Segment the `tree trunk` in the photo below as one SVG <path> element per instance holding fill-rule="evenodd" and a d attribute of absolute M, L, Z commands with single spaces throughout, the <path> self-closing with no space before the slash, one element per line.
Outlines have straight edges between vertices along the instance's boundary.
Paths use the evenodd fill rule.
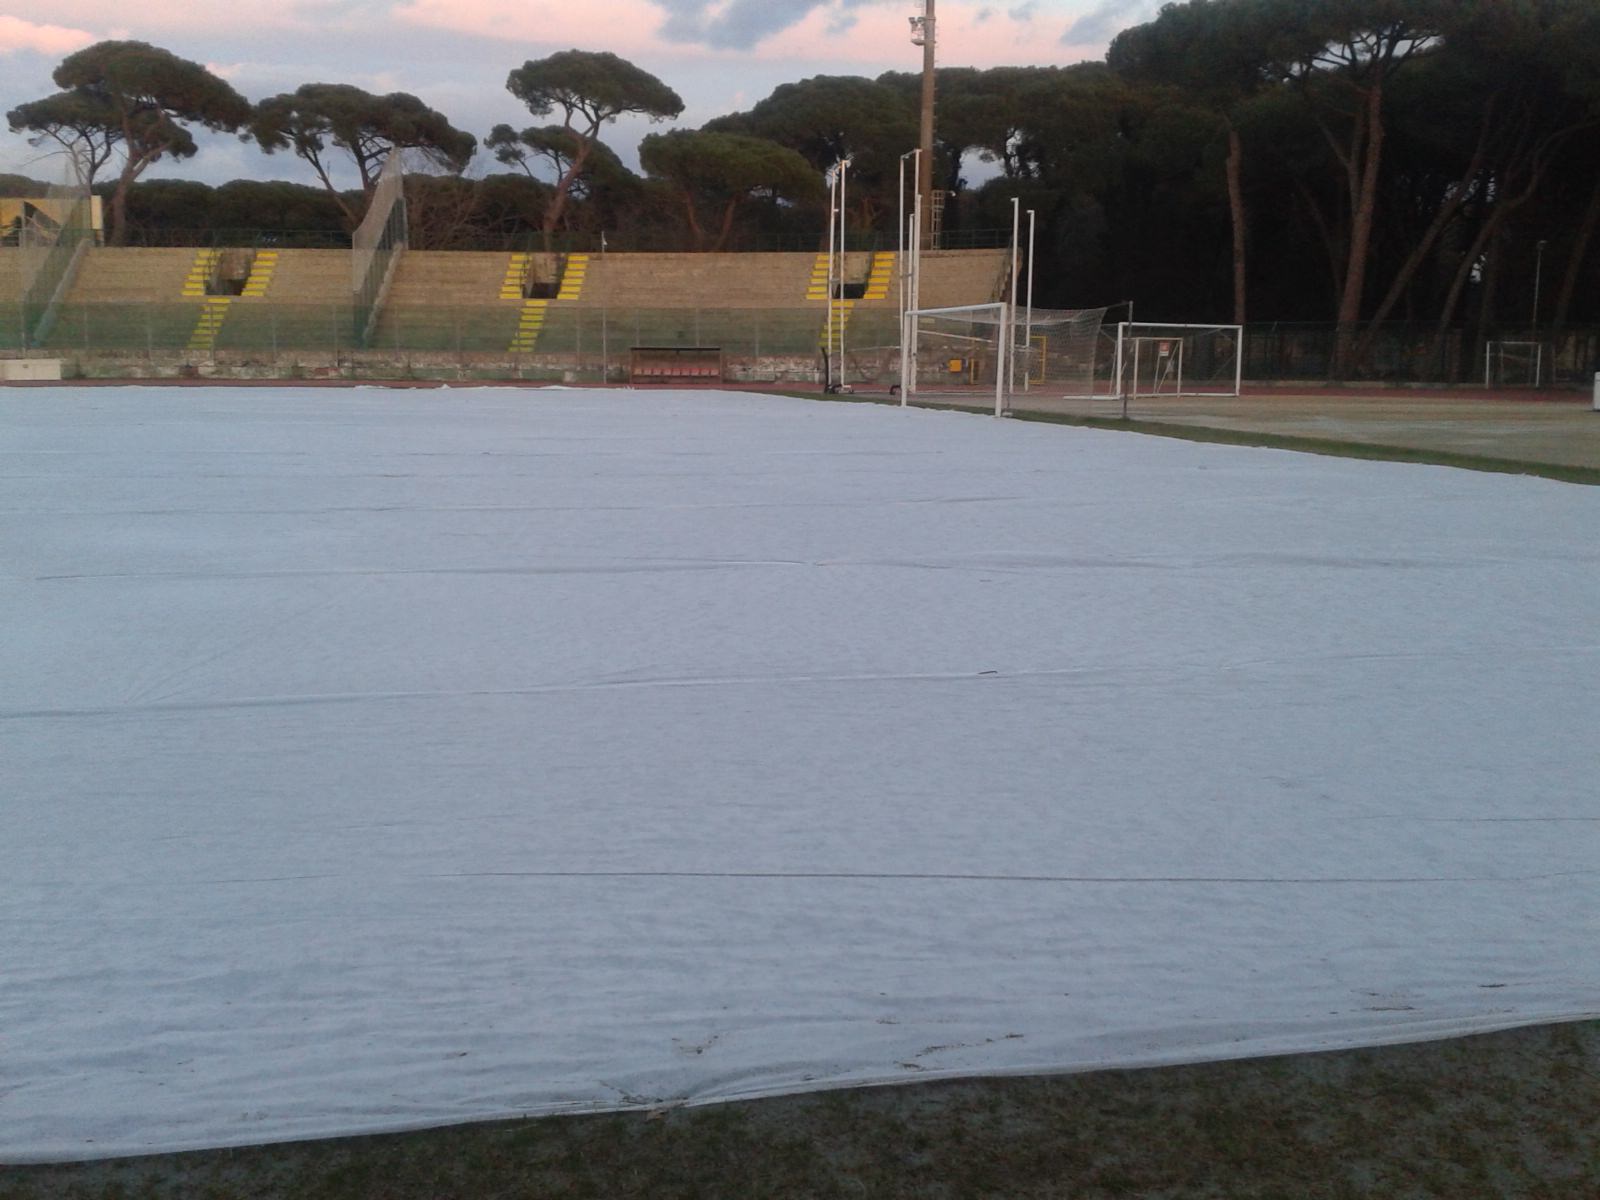
<path fill-rule="evenodd" d="M 577 135 L 578 149 L 569 167 L 560 177 L 555 186 L 554 194 L 546 208 L 542 225 L 543 248 L 546 254 L 553 252 L 553 234 L 565 212 L 568 195 L 575 180 L 581 172 L 591 151 L 597 128 L 590 136 Z"/>
<path fill-rule="evenodd" d="M 718 238 L 713 250 L 720 253 L 724 250 L 731 235 L 737 210 L 739 206 L 739 197 L 735 196 L 729 200 L 724 212 Z"/>
<path fill-rule="evenodd" d="M 705 239 L 703 230 L 699 222 L 692 195 L 686 188 L 682 194 L 682 198 L 692 239 L 693 249 L 697 252 L 703 251 Z"/>
<path fill-rule="evenodd" d="M 1455 183 L 1447 200 L 1440 208 L 1426 231 L 1398 271 L 1387 293 L 1368 323 L 1357 348 L 1357 356 L 1364 356 L 1383 322 L 1387 320 L 1403 296 L 1445 229 L 1463 207 L 1472 181 L 1482 172 L 1487 152 L 1489 117 L 1487 113 L 1472 160 Z"/>
<path fill-rule="evenodd" d="M 1597 178 L 1584 214 L 1570 249 L 1567 265 L 1555 308 L 1552 327 L 1557 332 L 1565 329 L 1570 313 L 1570 309 L 1590 246 L 1600 222 L 1600 177 Z"/>
<path fill-rule="evenodd" d="M 1327 262 L 1331 301 L 1330 308 L 1336 311 L 1339 306 L 1341 294 L 1340 256 L 1337 251 L 1335 240 L 1326 217 L 1312 192 L 1302 179 L 1296 176 L 1294 184 L 1319 235 Z"/>
<path fill-rule="evenodd" d="M 119 247 L 125 244 L 126 234 L 126 206 L 128 190 L 131 182 L 124 174 L 118 181 L 111 198 L 110 228 L 107 235 L 107 245 Z"/>
<path fill-rule="evenodd" d="M 1234 323 L 1243 327 L 1247 320 L 1247 214 L 1243 195 L 1242 178 L 1243 147 L 1241 138 L 1232 120 L 1228 118 L 1227 123 L 1229 150 L 1226 167 L 1226 173 L 1232 229 L 1232 263 L 1233 267 Z"/>
<path fill-rule="evenodd" d="M 1347 377 L 1354 365 L 1354 352 L 1364 293 L 1366 275 L 1375 219 L 1379 180 L 1385 134 L 1382 115 L 1383 88 L 1381 78 L 1367 91 L 1365 108 L 1361 121 L 1365 143 L 1348 163 L 1355 205 L 1352 215 L 1350 243 L 1340 306 L 1338 311 L 1334 371 L 1336 377 Z"/>
<path fill-rule="evenodd" d="M 1500 199 L 1494 204 L 1457 272 L 1439 319 L 1440 330 L 1445 329 L 1452 321 L 1467 279 L 1474 264 L 1484 255 L 1486 247 L 1491 250 L 1491 266 L 1498 268 L 1495 259 L 1499 252 L 1499 234 L 1506 220 L 1534 196 L 1547 170 L 1549 154 L 1578 126 L 1544 139 L 1531 149 L 1524 145 L 1500 173 Z M 1521 182 L 1521 189 L 1510 195 L 1503 194 L 1516 182 Z M 1489 292 L 1489 268 L 1485 269 L 1485 289 Z"/>

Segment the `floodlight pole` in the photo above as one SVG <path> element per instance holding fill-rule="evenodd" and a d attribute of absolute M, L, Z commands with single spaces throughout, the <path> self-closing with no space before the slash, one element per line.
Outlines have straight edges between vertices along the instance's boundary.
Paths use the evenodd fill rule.
<path fill-rule="evenodd" d="M 1536 352 L 1535 365 L 1535 387 L 1541 386 L 1542 380 L 1542 347 L 1539 341 L 1539 305 L 1542 276 L 1542 258 L 1547 244 L 1546 240 L 1540 239 L 1536 246 L 1536 265 L 1533 294 L 1533 303 L 1531 321 L 1531 330 Z"/>
<path fill-rule="evenodd" d="M 834 391 L 834 236 L 838 231 L 838 163 L 834 163 L 834 173 L 827 183 L 827 316 L 822 323 L 822 393 Z"/>
<path fill-rule="evenodd" d="M 1027 302 L 1024 346 L 1029 368 L 1025 375 L 1025 389 L 1031 390 L 1031 357 L 1034 272 L 1034 259 L 1036 216 L 1036 210 L 1029 209 L 1028 214 L 1029 222 L 1028 251 Z"/>
<path fill-rule="evenodd" d="M 921 306 L 920 290 L 923 244 L 923 202 L 919 193 L 913 199 L 913 212 L 909 226 L 909 234 L 911 242 L 911 289 L 910 310 L 918 310 Z M 920 347 L 920 331 L 916 319 L 908 319 L 909 331 L 906 347 L 908 356 L 909 382 L 903 385 L 903 396 L 907 386 L 912 391 L 916 391 L 917 375 Z"/>
<path fill-rule="evenodd" d="M 1542 257 L 1548 242 L 1544 240 L 1539 240 L 1536 245 L 1536 264 L 1531 322 L 1531 328 L 1536 341 L 1538 335 L 1539 305 L 1542 277 Z"/>
<path fill-rule="evenodd" d="M 830 300 L 830 327 L 842 313 L 845 269 L 847 260 L 846 236 L 847 228 L 846 203 L 847 171 L 853 159 L 847 156 L 839 163 L 839 262 L 840 296 L 836 308 L 834 301 Z M 843 392 L 845 385 L 845 332 L 843 319 L 838 319 L 838 352 L 839 358 L 838 375 L 839 391 Z"/>
<path fill-rule="evenodd" d="M 920 161 L 921 149 L 914 149 L 899 156 L 899 201 L 897 231 L 899 256 L 896 263 L 899 276 L 897 289 L 901 331 L 902 355 L 900 383 L 903 403 L 906 386 L 906 369 L 905 338 L 907 322 L 906 313 L 910 306 L 910 294 L 911 268 L 907 260 L 906 191 L 906 160 L 910 158 Z"/>
<path fill-rule="evenodd" d="M 830 198 L 828 240 L 827 318 L 825 324 L 825 348 L 827 360 L 825 392 L 832 389 L 834 376 L 835 319 L 838 311 L 836 293 L 842 293 L 844 249 L 846 185 L 846 173 L 852 161 L 848 156 L 835 162 L 830 183 Z M 841 390 L 844 382 L 843 363 L 843 333 L 841 328 L 838 339 L 839 363 L 839 383 Z"/>
<path fill-rule="evenodd" d="M 1020 199 L 1013 196 L 1013 223 L 1011 255 L 1011 275 L 1007 314 L 1009 320 L 1007 324 L 1008 336 L 1014 337 L 1015 319 L 1020 278 Z M 1014 348 L 1008 344 L 1006 359 L 1007 374 L 1006 389 L 1008 393 L 1015 393 L 1015 361 Z"/>
<path fill-rule="evenodd" d="M 913 213 L 908 219 L 907 236 L 911 249 L 910 295 L 902 315 L 901 330 L 901 407 L 908 406 L 910 393 L 915 392 L 917 380 L 918 338 L 915 319 L 911 314 L 919 307 L 920 231 L 920 197 L 913 197 Z"/>

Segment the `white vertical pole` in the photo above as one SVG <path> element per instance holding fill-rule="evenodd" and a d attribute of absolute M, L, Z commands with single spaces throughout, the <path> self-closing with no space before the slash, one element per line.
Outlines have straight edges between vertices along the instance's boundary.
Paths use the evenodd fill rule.
<path fill-rule="evenodd" d="M 1113 386 L 1114 390 L 1113 395 L 1121 399 L 1124 394 L 1124 380 L 1123 371 L 1124 365 L 1123 352 L 1125 323 L 1119 323 L 1116 328 L 1116 339 Z"/>
<path fill-rule="evenodd" d="M 901 405 L 905 406 L 906 370 L 905 341 L 907 300 L 905 256 L 906 252 L 905 201 L 905 175 L 906 155 L 902 154 L 899 159 L 899 172 L 897 234 L 898 255 L 896 260 L 897 282 L 897 305 L 899 317 L 900 357 L 900 381 Z"/>
<path fill-rule="evenodd" d="M 834 178 L 827 180 L 827 320 L 822 325 L 822 355 L 827 378 L 822 380 L 822 390 L 829 393 L 834 387 L 834 235 L 838 228 L 838 174 L 842 168 L 839 163 L 834 163 Z"/>
<path fill-rule="evenodd" d="M 842 393 L 845 386 L 845 332 L 843 291 L 847 260 L 847 245 L 846 241 L 847 221 L 846 191 L 847 183 L 847 173 L 851 160 L 847 158 L 841 162 L 840 175 L 840 266 L 841 296 L 839 304 L 838 339 L 839 371 L 839 388 Z"/>
<path fill-rule="evenodd" d="M 920 310 L 920 288 L 924 242 L 923 233 L 923 200 L 919 193 L 913 203 L 911 291 L 911 307 L 915 310 Z M 910 349 L 912 360 L 912 373 L 915 377 L 920 347 L 920 329 L 913 321 Z"/>
<path fill-rule="evenodd" d="M 1242 325 L 1237 327 L 1235 385 L 1234 393 L 1235 397 L 1242 396 L 1243 361 L 1245 350 L 1245 329 Z"/>
<path fill-rule="evenodd" d="M 1031 390 L 1032 320 L 1034 277 L 1034 261 L 1036 218 L 1036 211 L 1031 209 L 1028 211 L 1029 223 L 1028 250 L 1027 300 L 1024 348 L 1027 356 L 1025 360 L 1029 368 L 1025 374 L 1025 390 Z"/>
<path fill-rule="evenodd" d="M 998 418 L 1005 415 L 1005 401 L 1007 374 L 1011 365 L 1010 342 L 1012 335 L 1011 315 L 1012 305 L 1006 304 L 1000 308 L 999 343 L 999 359 L 997 363 L 994 416 Z"/>
<path fill-rule="evenodd" d="M 1132 387 L 1126 385 L 1119 376 L 1119 389 L 1122 401 L 1122 418 L 1127 419 L 1129 412 L 1129 399 L 1132 388 L 1137 386 L 1140 364 L 1140 341 L 1133 339 L 1133 380 Z M 1118 362 L 1122 364 L 1122 342 L 1123 332 L 1128 326 L 1119 326 L 1119 345 Z"/>
<path fill-rule="evenodd" d="M 1011 280 L 1006 312 L 1010 329 L 1007 335 L 1014 338 L 1015 318 L 1017 308 L 1020 274 L 1020 199 L 1013 196 L 1013 221 L 1011 257 Z M 1006 357 L 1009 376 L 1006 381 L 1007 393 L 1015 392 L 1014 365 L 1014 347 L 1008 342 L 1006 348 Z"/>

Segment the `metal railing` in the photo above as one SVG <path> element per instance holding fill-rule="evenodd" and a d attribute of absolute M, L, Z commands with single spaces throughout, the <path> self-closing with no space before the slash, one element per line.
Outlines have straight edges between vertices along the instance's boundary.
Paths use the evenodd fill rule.
<path fill-rule="evenodd" d="M 384 306 L 364 342 L 356 335 L 357 307 L 351 302 L 304 304 L 235 300 L 215 336 L 203 349 L 191 349 L 204 304 L 191 300 L 160 304 L 60 303 L 46 337 L 23 345 L 19 303 L 0 315 L 0 349 L 36 351 L 91 363 L 100 360 L 254 361 L 270 367 L 292 366 L 296 361 L 339 361 L 364 352 L 388 360 L 424 360 L 515 372 L 580 364 L 597 378 L 618 369 L 633 346 L 716 346 L 733 359 L 785 359 L 777 370 L 807 371 L 819 357 L 826 314 L 821 304 L 780 308 L 666 308 L 551 304 L 535 339 L 518 338 L 522 305 L 513 301 L 477 306 Z M 1455 330 L 1440 338 L 1432 327 L 1395 325 L 1373 339 L 1351 382 L 1482 385 L 1484 341 L 1476 333 Z M 1337 332 L 1331 324 L 1261 324 L 1245 328 L 1244 374 L 1245 380 L 1328 382 Z M 1600 367 L 1600 328 L 1541 333 L 1546 386 L 1588 385 Z M 899 342 L 894 308 L 859 307 L 851 315 L 847 345 L 864 353 Z M 1495 336 L 1528 341 L 1527 332 L 1507 329 Z"/>
<path fill-rule="evenodd" d="M 1458 328 L 1440 330 L 1434 322 L 1400 323 L 1360 329 L 1354 336 L 1355 355 L 1342 372 L 1336 370 L 1339 327 L 1332 323 L 1278 323 L 1249 325 L 1245 333 L 1244 375 L 1248 380 L 1323 381 L 1339 378 L 1352 382 L 1482 384 L 1485 344 L 1494 341 L 1512 340 L 1537 343 L 1545 348 L 1543 386 L 1587 384 L 1600 369 L 1600 331 L 1592 328 L 1536 331 L 1520 326 L 1477 330 Z"/>

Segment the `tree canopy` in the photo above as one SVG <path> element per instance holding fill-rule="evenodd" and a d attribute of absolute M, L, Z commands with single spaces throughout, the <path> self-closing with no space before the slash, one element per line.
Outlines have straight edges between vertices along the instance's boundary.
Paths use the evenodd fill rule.
<path fill-rule="evenodd" d="M 162 159 L 194 156 L 198 148 L 189 126 L 228 132 L 236 131 L 249 119 L 250 103 L 223 80 L 201 65 L 140 41 L 104 41 L 67 56 L 52 75 L 61 93 L 13 109 L 7 116 L 13 131 L 28 131 L 37 139 L 52 138 L 69 151 L 92 184 L 95 173 L 120 153 L 123 159 L 112 195 L 110 240 L 118 244 L 125 233 L 127 189 L 153 164 Z"/>
<path fill-rule="evenodd" d="M 506 86 L 535 116 L 562 115 L 560 128 L 571 141 L 566 154 L 566 168 L 558 177 L 542 225 L 547 246 L 562 217 L 576 181 L 583 173 L 596 146 L 601 127 L 625 114 L 635 114 L 657 121 L 679 116 L 684 106 L 681 97 L 660 79 L 612 53 L 569 50 L 538 60 L 529 60 L 509 74 Z M 502 138 L 496 150 L 510 145 Z"/>
<path fill-rule="evenodd" d="M 728 244 L 740 206 L 757 199 L 775 204 L 816 202 L 822 194 L 822 178 L 815 169 L 795 151 L 766 139 L 713 131 L 676 131 L 646 137 L 640 147 L 641 162 L 650 174 L 670 183 L 682 206 L 697 249 L 723 250 Z M 700 215 L 703 207 L 721 208 L 714 241 Z"/>
<path fill-rule="evenodd" d="M 343 211 L 348 224 L 354 229 L 363 215 L 365 203 L 358 208 L 346 202 L 330 176 L 329 148 L 342 152 L 355 166 L 364 199 L 369 201 L 388 158 L 397 150 L 413 150 L 429 163 L 452 174 L 462 172 L 471 160 L 478 142 L 474 136 L 454 128 L 445 117 L 408 93 L 373 94 L 351 85 L 314 83 L 260 102 L 253 111 L 249 132 L 266 153 L 287 148 L 306 161 Z"/>

